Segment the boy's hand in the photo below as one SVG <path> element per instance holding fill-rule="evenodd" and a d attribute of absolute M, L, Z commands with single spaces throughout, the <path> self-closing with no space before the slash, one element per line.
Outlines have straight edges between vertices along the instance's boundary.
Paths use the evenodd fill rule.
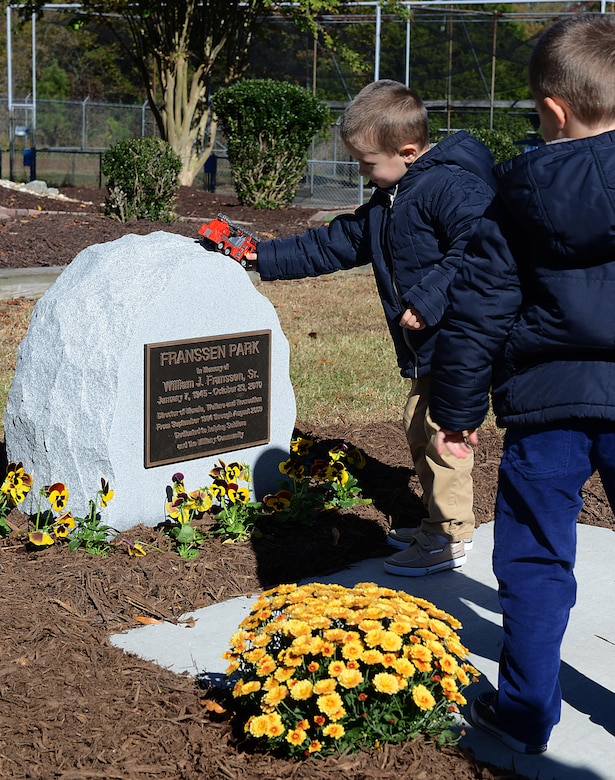
<path fill-rule="evenodd" d="M 464 459 L 472 450 L 470 445 L 478 445 L 478 437 L 475 429 L 454 432 L 449 430 L 441 429 L 435 434 L 435 444 L 437 452 L 441 455 L 446 447 L 453 456 Z"/>
<path fill-rule="evenodd" d="M 420 314 L 415 310 L 409 307 L 402 315 L 400 322 L 401 327 L 409 329 L 420 330 L 425 328 L 426 324 Z"/>
<path fill-rule="evenodd" d="M 244 258 L 247 263 L 248 267 L 252 268 L 256 265 L 257 261 L 257 253 L 253 252 L 247 252 L 244 256 Z"/>

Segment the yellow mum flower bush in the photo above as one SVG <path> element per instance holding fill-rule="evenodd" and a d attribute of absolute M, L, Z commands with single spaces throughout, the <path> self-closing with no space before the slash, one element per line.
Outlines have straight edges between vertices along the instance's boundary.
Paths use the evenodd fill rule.
<path fill-rule="evenodd" d="M 232 637 L 224 658 L 230 662 L 227 671 L 237 709 L 236 715 L 246 734 L 274 752 L 298 758 L 314 754 L 325 755 L 346 750 L 355 751 L 387 742 L 397 742 L 423 734 L 443 744 L 457 741 L 458 706 L 467 702 L 462 691 L 479 676 L 477 670 L 466 661 L 468 653 L 456 632 L 461 622 L 426 600 L 370 583 L 361 583 L 352 588 L 314 583 L 303 585 L 281 585 L 262 594 Z"/>

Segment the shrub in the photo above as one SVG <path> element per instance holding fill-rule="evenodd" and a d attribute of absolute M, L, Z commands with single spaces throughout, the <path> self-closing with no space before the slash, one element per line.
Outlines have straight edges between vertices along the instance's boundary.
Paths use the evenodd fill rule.
<path fill-rule="evenodd" d="M 242 80 L 221 90 L 213 96 L 212 103 L 227 141 L 229 160 L 236 193 L 240 203 L 258 208 L 275 208 L 289 205 L 295 196 L 298 184 L 304 173 L 307 160 L 307 150 L 314 135 L 322 130 L 328 119 L 328 109 L 307 90 L 301 87 L 268 79 Z"/>
<path fill-rule="evenodd" d="M 172 221 L 175 217 L 173 209 L 179 184 L 178 177 L 182 167 L 181 159 L 167 142 L 156 138 L 136 138 L 120 141 L 112 146 L 103 156 L 101 171 L 107 179 L 108 196 L 105 203 L 105 212 L 123 222 L 133 219 L 147 219 L 165 221 Z"/>
<path fill-rule="evenodd" d="M 517 155 L 522 151 L 520 147 L 514 144 L 512 137 L 506 132 L 500 130 L 480 128 L 472 128 L 467 130 L 476 138 L 487 146 L 490 150 L 493 156 L 495 165 Z"/>
<path fill-rule="evenodd" d="M 283 585 L 262 594 L 230 640 L 230 650 L 223 655 L 231 663 L 226 673 L 234 680 L 233 695 L 237 704 L 237 717 L 246 734 L 268 749 L 298 758 L 312 754 L 352 752 L 425 734 L 441 744 L 455 743 L 458 707 L 467 701 L 461 691 L 477 678 L 477 670 L 466 661 L 468 653 L 454 630 L 461 627 L 460 622 L 428 601 L 370 583 L 358 583 L 354 588 L 313 583 L 304 585 Z"/>

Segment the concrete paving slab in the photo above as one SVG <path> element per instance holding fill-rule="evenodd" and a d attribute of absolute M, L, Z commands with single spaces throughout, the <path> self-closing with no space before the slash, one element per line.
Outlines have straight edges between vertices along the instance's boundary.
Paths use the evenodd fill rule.
<path fill-rule="evenodd" d="M 554 729 L 548 753 L 541 756 L 525 756 L 514 753 L 486 734 L 468 724 L 460 744 L 474 753 L 478 759 L 541 780 L 615 780 L 613 757 L 615 749 L 615 611 L 612 606 L 615 589 L 615 534 L 609 529 L 578 525 L 578 551 L 576 573 L 579 585 L 577 601 L 562 648 L 562 667 L 563 709 L 561 723 Z M 349 586 L 368 581 L 426 598 L 456 617 L 463 623 L 461 639 L 472 651 L 470 659 L 482 674 L 481 681 L 467 690 L 471 698 L 497 684 L 497 661 L 501 644 L 501 617 L 491 562 L 494 524 L 483 524 L 476 531 L 473 550 L 469 553 L 467 563 L 460 569 L 422 578 L 395 577 L 384 572 L 381 558 L 366 560 L 338 573 L 316 580 Z M 238 598 L 189 613 L 184 618 L 195 618 L 194 628 L 169 623 L 142 627 L 110 637 L 113 645 L 178 673 L 205 674 L 215 680 L 223 681 L 226 664 L 221 658 L 231 635 L 249 611 L 255 596 Z"/>
<path fill-rule="evenodd" d="M 65 267 L 56 267 L 37 268 L 27 269 L 0 269 L 0 300 L 6 300 L 22 297 L 29 298 L 38 298 L 54 283 Z"/>

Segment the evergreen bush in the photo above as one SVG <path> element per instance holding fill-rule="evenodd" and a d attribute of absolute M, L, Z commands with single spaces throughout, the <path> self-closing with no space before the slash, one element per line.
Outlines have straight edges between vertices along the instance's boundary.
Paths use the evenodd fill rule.
<path fill-rule="evenodd" d="M 142 137 L 120 141 L 108 149 L 103 156 L 101 170 L 107 181 L 108 196 L 105 202 L 105 213 L 125 222 L 134 219 L 148 219 L 158 221 L 171 221 L 175 218 L 174 209 L 175 200 L 179 185 L 178 177 L 182 167 L 181 159 L 167 142 L 157 138 L 146 138 Z"/>
<path fill-rule="evenodd" d="M 328 108 L 304 88 L 271 79 L 242 80 L 221 90 L 212 96 L 212 103 L 227 141 L 228 154 L 235 190 L 240 203 L 262 209 L 271 209 L 289 205 L 295 196 L 298 184 L 305 172 L 308 148 L 313 136 L 323 129 L 329 118 Z"/>
<path fill-rule="evenodd" d="M 522 149 L 514 143 L 512 136 L 508 133 L 501 130 L 481 128 L 470 128 L 468 132 L 488 147 L 493 155 L 494 163 L 497 164 L 521 153 Z"/>

